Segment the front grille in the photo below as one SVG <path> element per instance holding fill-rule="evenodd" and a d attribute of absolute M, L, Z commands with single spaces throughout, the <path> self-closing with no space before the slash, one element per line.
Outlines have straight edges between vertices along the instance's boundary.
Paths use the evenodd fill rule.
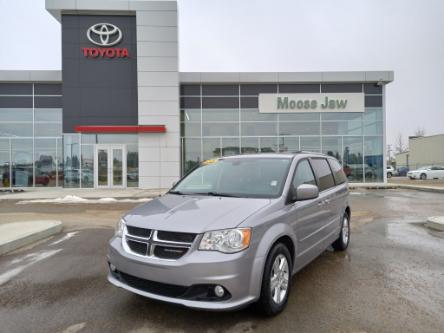
<path fill-rule="evenodd" d="M 140 228 L 140 227 L 127 226 L 128 234 L 131 235 L 139 237 L 149 238 L 151 233 L 151 229 Z"/>
<path fill-rule="evenodd" d="M 176 242 L 191 243 L 193 242 L 196 236 L 196 234 L 190 233 L 170 232 L 162 231 L 158 231 L 157 236 L 159 240 L 171 241 Z"/>
<path fill-rule="evenodd" d="M 186 254 L 191 247 L 197 235 L 198 234 L 163 231 L 142 228 L 127 225 L 124 231 L 123 241 L 126 245 L 125 249 L 131 253 L 144 256 L 170 260 L 177 260 Z"/>
<path fill-rule="evenodd" d="M 183 256 L 188 250 L 188 248 L 178 247 L 169 247 L 165 246 L 157 245 L 154 250 L 154 255 L 160 258 L 167 259 L 177 259 Z"/>
<path fill-rule="evenodd" d="M 148 244 L 136 241 L 131 240 L 127 240 L 127 243 L 130 249 L 134 252 L 141 255 L 147 255 L 148 251 Z"/>

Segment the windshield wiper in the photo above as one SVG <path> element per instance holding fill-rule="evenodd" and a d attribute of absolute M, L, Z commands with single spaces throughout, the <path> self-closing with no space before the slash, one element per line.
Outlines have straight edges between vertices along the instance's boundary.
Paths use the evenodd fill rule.
<path fill-rule="evenodd" d="M 184 195 L 188 194 L 180 191 L 172 190 L 167 192 L 170 194 Z"/>
<path fill-rule="evenodd" d="M 223 193 L 214 192 L 210 191 L 211 192 L 202 193 L 202 194 L 210 196 L 228 197 L 236 197 L 238 198 L 239 196 L 231 194 Z"/>

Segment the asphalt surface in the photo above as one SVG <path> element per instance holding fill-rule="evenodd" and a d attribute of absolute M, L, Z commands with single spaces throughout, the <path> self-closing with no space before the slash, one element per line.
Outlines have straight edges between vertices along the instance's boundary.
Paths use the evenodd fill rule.
<path fill-rule="evenodd" d="M 423 226 L 427 216 L 444 214 L 444 194 L 399 190 L 355 192 L 351 194 L 352 216 L 352 235 L 350 249 L 342 253 L 327 251 L 296 275 L 293 279 L 293 289 L 286 311 L 274 318 L 263 318 L 251 307 L 236 312 L 222 313 L 196 311 L 143 298 L 112 286 L 106 281 L 107 267 L 105 260 L 107 242 L 113 233 L 112 227 L 117 216 L 132 205 L 62 205 L 46 204 L 20 205 L 13 201 L 0 201 L 0 222 L 4 222 L 13 216 L 17 219 L 33 216 L 58 216 L 68 225 L 67 232 L 21 251 L 0 257 L 0 333 L 27 332 L 200 332 L 365 332 L 444 332 L 444 233 L 430 231 Z"/>
<path fill-rule="evenodd" d="M 425 180 L 415 179 L 410 179 L 407 177 L 392 177 L 388 179 L 388 183 L 391 184 L 403 184 L 410 185 L 425 186 L 440 187 L 444 187 L 444 179 L 429 179 Z"/>

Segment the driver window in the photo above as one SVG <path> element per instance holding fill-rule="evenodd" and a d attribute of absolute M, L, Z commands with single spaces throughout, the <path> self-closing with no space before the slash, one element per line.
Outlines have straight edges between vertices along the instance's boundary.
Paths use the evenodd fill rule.
<path fill-rule="evenodd" d="M 299 185 L 304 184 L 316 185 L 316 183 L 314 175 L 308 160 L 304 159 L 298 164 L 293 180 L 292 184 L 295 189 L 299 186 Z"/>

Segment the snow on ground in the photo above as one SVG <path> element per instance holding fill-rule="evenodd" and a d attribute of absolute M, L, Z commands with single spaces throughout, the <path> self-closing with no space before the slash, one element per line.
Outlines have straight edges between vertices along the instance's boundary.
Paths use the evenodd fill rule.
<path fill-rule="evenodd" d="M 72 195 L 65 195 L 67 196 L 57 198 L 49 199 L 43 199 L 27 200 L 19 201 L 18 204 L 22 204 L 45 203 L 54 203 L 58 204 L 75 203 L 96 204 L 105 203 L 103 204 L 112 203 L 125 203 L 132 202 L 136 203 L 141 202 L 147 202 L 153 199 L 147 198 L 139 198 L 133 199 L 125 198 L 121 199 L 111 198 L 89 199 L 76 196 Z"/>

